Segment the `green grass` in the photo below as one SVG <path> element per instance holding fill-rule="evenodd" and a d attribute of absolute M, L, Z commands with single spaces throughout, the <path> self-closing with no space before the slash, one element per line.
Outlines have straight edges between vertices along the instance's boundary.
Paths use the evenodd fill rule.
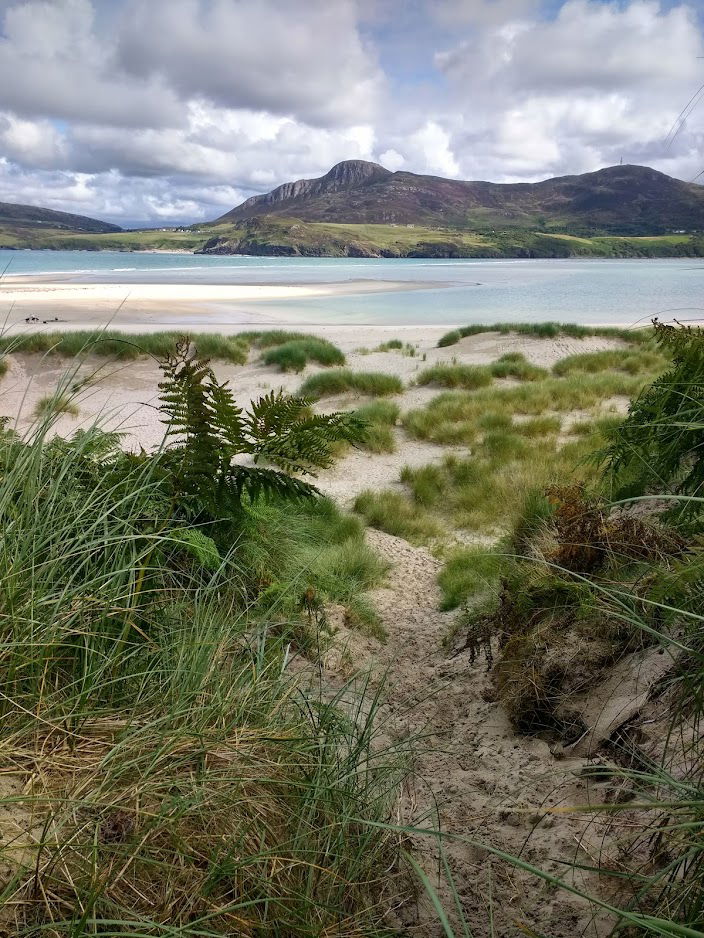
<path fill-rule="evenodd" d="M 515 415 L 538 416 L 550 411 L 567 412 L 592 408 L 615 396 L 635 396 L 647 382 L 645 377 L 613 372 L 602 372 L 595 374 L 577 374 L 564 378 L 551 378 L 510 387 L 480 389 L 475 392 L 451 391 L 438 395 L 425 408 L 413 410 L 404 415 L 403 422 L 408 433 L 417 438 L 441 444 L 471 443 L 476 439 L 480 419 L 490 413 L 511 418 Z"/>
<path fill-rule="evenodd" d="M 410 503 L 405 514 L 412 515 L 414 511 L 429 519 L 445 530 L 467 530 L 497 538 L 511 528 L 521 510 L 521 505 L 528 492 L 536 487 L 594 478 L 596 469 L 593 463 L 585 462 L 585 457 L 605 441 L 596 428 L 591 434 L 559 446 L 556 433 L 557 424 L 553 423 L 525 431 L 521 424 L 476 433 L 471 455 L 466 457 L 449 454 L 439 463 L 417 468 L 405 467 L 401 474 L 401 480 L 407 487 Z"/>
<path fill-rule="evenodd" d="M 504 559 L 498 549 L 488 550 L 476 547 L 456 549 L 447 557 L 438 578 L 438 583 L 442 592 L 441 609 L 448 611 L 455 609 L 471 600 L 477 604 L 487 595 L 495 596 L 498 591 L 498 585 Z"/>
<path fill-rule="evenodd" d="M 277 364 L 282 371 L 289 371 L 302 372 L 310 360 L 325 366 L 341 365 L 345 363 L 345 356 L 338 348 L 331 343 L 324 340 L 313 338 L 290 340 L 282 344 L 268 348 L 262 357 L 265 364 L 270 365 Z"/>
<path fill-rule="evenodd" d="M 668 363 L 666 358 L 656 351 L 643 348 L 634 351 L 610 350 L 571 355 L 557 362 L 553 367 L 553 374 L 562 377 L 579 374 L 594 374 L 606 371 L 617 371 L 632 375 L 644 374 L 649 375 L 666 367 Z"/>
<path fill-rule="evenodd" d="M 372 396 L 386 396 L 401 393 L 404 386 L 398 377 L 380 372 L 355 372 L 348 369 L 336 369 L 310 376 L 301 386 L 298 392 L 301 396 L 316 399 L 351 392 Z"/>
<path fill-rule="evenodd" d="M 547 371 L 531 364 L 521 353 L 509 353 L 487 366 L 452 363 L 438 363 L 422 371 L 416 379 L 419 385 L 433 385 L 449 388 L 460 388 L 466 390 L 474 390 L 490 385 L 493 378 L 512 378 L 524 381 L 537 381 L 549 376 Z"/>
<path fill-rule="evenodd" d="M 438 342 L 438 347 L 447 347 L 455 344 L 463 338 L 488 332 L 497 332 L 503 335 L 510 334 L 528 335 L 539 338 L 556 338 L 560 336 L 566 336 L 574 338 L 584 338 L 594 336 L 618 338 L 628 342 L 638 343 L 650 335 L 650 330 L 631 330 L 614 327 L 592 327 L 566 323 L 545 322 L 541 323 L 496 323 L 492 325 L 475 324 L 455 329 L 445 334 Z"/>
<path fill-rule="evenodd" d="M 293 503 L 281 500 L 271 500 L 253 505 L 243 518 L 242 538 L 238 546 L 238 559 L 257 583 L 266 584 L 257 599 L 257 609 L 276 609 L 278 614 L 284 613 L 294 619 L 301 610 L 304 598 L 313 591 L 317 603 L 333 602 L 345 606 L 356 603 L 366 592 L 380 583 L 387 569 L 378 556 L 364 541 L 363 528 L 356 517 L 342 514 L 330 500 L 322 499 Z M 362 624 L 366 628 L 380 635 L 378 618 L 370 613 L 370 619 Z"/>
<path fill-rule="evenodd" d="M 423 370 L 418 376 L 416 380 L 419 385 L 433 385 L 450 388 L 462 388 L 468 390 L 472 390 L 489 385 L 492 381 L 492 373 L 488 367 L 482 366 L 439 363 Z"/>
<path fill-rule="evenodd" d="M 416 544 L 424 543 L 442 533 L 442 526 L 433 518 L 404 494 L 390 490 L 373 491 L 368 490 L 361 493 L 355 500 L 354 510 L 362 516 L 368 525 Z"/>
<path fill-rule="evenodd" d="M 405 344 L 399 339 L 392 339 L 376 347 L 375 351 L 382 352 L 394 350 L 402 350 Z"/>
<path fill-rule="evenodd" d="M 401 351 L 404 356 L 411 357 L 416 357 L 416 347 L 410 343 L 405 343 L 399 339 L 392 339 L 377 346 L 373 351 L 378 352 L 397 351 Z M 368 353 L 366 349 L 364 353 Z"/>
<path fill-rule="evenodd" d="M 54 415 L 48 415 L 24 442 L 7 433 L 0 438 L 0 593 L 4 617 L 0 665 L 5 780 L 0 804 L 29 848 L 18 851 L 13 837 L 0 845 L 5 925 L 12 933 L 163 935 L 176 929 L 185 938 L 251 933 L 311 934 L 310 929 L 366 935 L 385 935 L 384 912 L 406 887 L 388 872 L 395 866 L 397 839 L 382 826 L 392 819 L 404 766 L 398 754 L 377 743 L 378 695 L 361 684 L 355 707 L 343 709 L 341 698 L 306 691 L 288 665 L 306 630 L 309 648 L 327 639 L 319 599 L 349 600 L 352 615 L 374 630 L 361 591 L 378 582 L 385 567 L 363 543 L 359 522 L 341 515 L 329 502 L 244 504 L 238 541 L 220 554 L 207 529 L 190 526 L 160 494 L 156 463 L 145 457 L 120 457 L 113 439 L 91 428 L 70 442 L 49 439 Z M 42 850 L 32 846 L 41 830 Z"/>
<path fill-rule="evenodd" d="M 385 400 L 377 400 L 357 409 L 355 413 L 367 426 L 364 438 L 361 443 L 364 448 L 375 453 L 390 453 L 396 451 L 396 438 L 394 432 L 394 428 L 400 416 L 400 408 L 395 403 Z"/>
<path fill-rule="evenodd" d="M 42 417 L 53 414 L 58 415 L 65 414 L 73 416 L 77 416 L 80 411 L 70 394 L 60 392 L 56 394 L 43 397 L 38 401 L 35 410 L 37 416 Z"/>
<path fill-rule="evenodd" d="M 134 334 L 114 330 L 98 331 L 79 330 L 72 332 L 55 332 L 31 333 L 0 337 L 0 352 L 33 353 L 52 353 L 67 358 L 90 354 L 122 360 L 132 360 L 149 355 L 160 358 L 172 353 L 181 334 L 176 332 L 161 332 Z M 197 333 L 190 336 L 200 354 L 206 357 L 242 364 L 247 360 L 247 346 L 236 336 L 228 336 L 206 333 Z"/>
<path fill-rule="evenodd" d="M 489 366 L 490 373 L 496 378 L 512 378 L 525 381 L 537 381 L 549 375 L 546 370 L 532 364 L 520 353 L 507 353 Z"/>

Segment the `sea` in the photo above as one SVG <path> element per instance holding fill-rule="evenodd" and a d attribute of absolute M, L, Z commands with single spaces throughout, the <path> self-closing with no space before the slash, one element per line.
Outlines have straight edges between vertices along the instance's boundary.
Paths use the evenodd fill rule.
<path fill-rule="evenodd" d="M 248 311 L 275 320 L 277 309 L 286 313 L 286 321 L 309 325 L 452 325 L 515 321 L 535 322 L 549 320 L 590 324 L 641 324 L 654 317 L 692 321 L 704 320 L 704 260 L 700 259 L 409 259 L 295 258 L 111 252 L 0 250 L 0 287 L 3 277 L 53 275 L 62 282 L 140 284 L 274 284 L 283 285 L 338 284 L 339 292 L 323 297 L 237 301 L 238 318 Z M 214 309 L 225 324 L 234 311 L 230 303 Z M 365 282 L 365 291 L 345 295 L 344 290 L 357 281 Z M 213 322 L 214 304 L 209 304 L 207 320 Z M 403 285 L 404 289 L 388 290 L 389 282 Z"/>

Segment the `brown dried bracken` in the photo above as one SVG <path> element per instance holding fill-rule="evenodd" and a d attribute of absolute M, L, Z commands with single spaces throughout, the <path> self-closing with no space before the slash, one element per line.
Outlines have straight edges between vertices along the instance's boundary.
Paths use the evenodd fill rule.
<path fill-rule="evenodd" d="M 112 844 L 124 842 L 127 840 L 136 827 L 134 814 L 120 809 L 113 809 L 103 816 L 100 823 L 99 830 L 99 841 L 104 844 Z"/>

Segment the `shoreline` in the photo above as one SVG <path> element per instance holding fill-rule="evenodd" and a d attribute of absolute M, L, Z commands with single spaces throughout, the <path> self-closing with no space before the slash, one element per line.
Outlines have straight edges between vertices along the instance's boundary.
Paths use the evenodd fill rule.
<path fill-rule="evenodd" d="M 365 280 L 361 279 L 329 283 L 287 284 L 256 283 L 217 285 L 212 284 L 134 283 L 76 281 L 75 275 L 67 274 L 63 279 L 58 275 L 24 275 L 6 278 L 0 282 L 0 307 L 5 305 L 4 318 L 5 328 L 26 327 L 31 319 L 39 320 L 38 324 L 68 329 L 126 328 L 142 331 L 163 329 L 167 325 L 190 328 L 197 326 L 199 331 L 226 331 L 249 324 L 300 323 L 300 313 L 286 311 L 286 301 L 291 300 L 330 298 L 332 303 L 337 297 L 433 289 L 443 289 L 445 285 L 423 281 Z M 264 307 L 259 311 L 259 303 L 281 303 L 276 311 Z"/>

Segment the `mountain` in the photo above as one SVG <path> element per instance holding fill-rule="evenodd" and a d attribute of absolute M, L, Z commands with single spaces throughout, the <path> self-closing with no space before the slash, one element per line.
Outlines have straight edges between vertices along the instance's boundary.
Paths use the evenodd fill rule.
<path fill-rule="evenodd" d="M 213 224 L 237 224 L 261 216 L 288 217 L 307 222 L 329 222 L 347 224 L 417 225 L 479 231 L 498 228 L 519 228 L 569 233 L 636 235 L 654 235 L 683 230 L 688 232 L 704 230 L 704 187 L 678 180 L 650 168 L 634 165 L 613 166 L 591 173 L 553 178 L 537 183 L 504 184 L 455 180 L 400 171 L 394 173 L 375 163 L 355 160 L 340 162 L 322 177 L 286 183 L 266 194 L 252 197 L 216 220 Z"/>
<path fill-rule="evenodd" d="M 0 202 L 0 226 L 20 229 L 39 228 L 88 233 L 100 233 L 119 232 L 123 230 L 118 226 L 88 217 L 22 204 Z"/>

